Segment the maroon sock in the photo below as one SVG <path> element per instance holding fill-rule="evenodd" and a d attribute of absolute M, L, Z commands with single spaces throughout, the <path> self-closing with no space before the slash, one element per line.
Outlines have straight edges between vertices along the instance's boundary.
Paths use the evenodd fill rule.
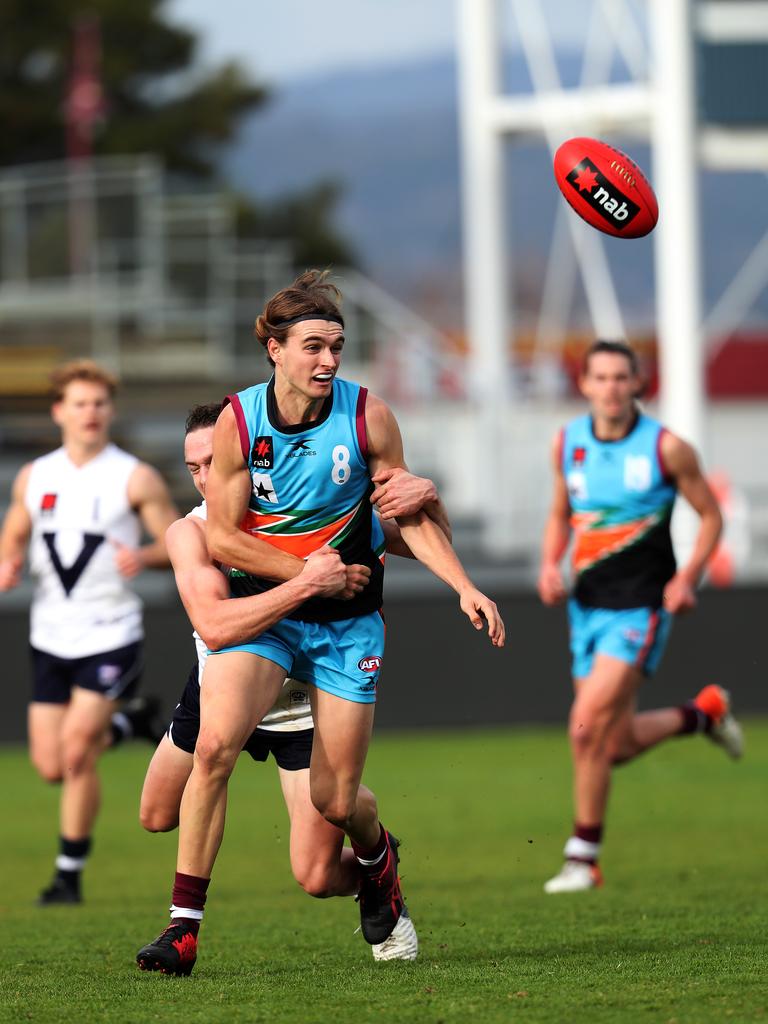
<path fill-rule="evenodd" d="M 602 842 L 603 828 L 603 824 L 585 826 L 575 821 L 573 835 L 587 842 L 598 844 Z"/>
<path fill-rule="evenodd" d="M 712 723 L 711 718 L 693 703 L 689 701 L 678 708 L 682 717 L 682 722 L 677 734 L 680 735 L 686 735 L 708 730 Z"/>
<path fill-rule="evenodd" d="M 202 878 L 176 872 L 172 894 L 172 903 L 174 907 L 202 912 L 205 906 L 207 890 L 210 882 L 210 878 Z M 184 920 L 191 921 L 192 919 L 184 918 Z M 194 922 L 199 926 L 199 921 Z"/>
<path fill-rule="evenodd" d="M 375 872 L 380 869 L 385 860 L 383 855 L 387 849 L 387 835 L 382 825 L 380 823 L 380 833 L 379 838 L 374 847 L 370 848 L 363 847 L 351 840 L 351 843 L 353 851 L 358 860 L 371 861 L 377 862 L 373 864 L 361 864 L 361 869 Z"/>

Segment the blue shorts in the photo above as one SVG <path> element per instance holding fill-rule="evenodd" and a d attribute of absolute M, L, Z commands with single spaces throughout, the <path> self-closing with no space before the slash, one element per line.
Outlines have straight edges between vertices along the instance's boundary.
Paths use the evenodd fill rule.
<path fill-rule="evenodd" d="M 672 616 L 664 610 L 647 608 L 609 609 L 587 607 L 572 599 L 568 603 L 573 678 L 579 679 L 590 675 L 596 653 L 609 655 L 636 667 L 646 676 L 651 676 L 656 670 L 665 649 L 672 623 Z"/>
<path fill-rule="evenodd" d="M 360 703 L 374 703 L 384 650 L 384 621 L 377 612 L 354 618 L 325 623 L 316 623 L 285 619 L 249 642 L 224 648 L 210 655 L 240 651 L 256 654 L 281 666 L 286 675 L 314 684 L 317 688 L 347 700 Z"/>

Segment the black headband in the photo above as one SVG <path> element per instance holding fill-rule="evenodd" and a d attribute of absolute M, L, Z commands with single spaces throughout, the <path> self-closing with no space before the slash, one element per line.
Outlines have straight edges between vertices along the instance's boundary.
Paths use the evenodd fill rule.
<path fill-rule="evenodd" d="M 285 328 L 304 321 L 315 320 L 323 320 L 336 323 L 344 328 L 344 321 L 340 314 L 315 312 L 317 313 L 308 313 L 289 319 L 276 321 L 272 326 L 276 328 Z"/>

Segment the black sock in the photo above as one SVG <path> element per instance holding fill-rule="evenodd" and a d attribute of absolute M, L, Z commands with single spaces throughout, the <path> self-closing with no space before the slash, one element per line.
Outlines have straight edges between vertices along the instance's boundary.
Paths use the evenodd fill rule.
<path fill-rule="evenodd" d="M 59 840 L 59 854 L 56 859 L 56 876 L 70 888 L 79 889 L 80 876 L 91 848 L 92 842 L 90 837 L 78 840 L 69 840 L 62 836 Z"/>

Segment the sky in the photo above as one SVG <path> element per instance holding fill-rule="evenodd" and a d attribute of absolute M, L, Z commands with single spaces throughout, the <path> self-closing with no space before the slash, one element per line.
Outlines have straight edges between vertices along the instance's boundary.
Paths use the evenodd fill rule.
<path fill-rule="evenodd" d="M 374 64 L 395 64 L 426 56 L 443 55 L 454 50 L 456 44 L 457 0 L 324 0 L 320 3 L 307 0 L 178 0 L 169 0 L 167 10 L 172 19 L 200 31 L 203 38 L 201 58 L 212 63 L 231 56 L 239 58 L 255 78 L 278 83 L 318 74 Z M 543 0 L 557 43 L 563 46 L 578 36 L 592 0 Z"/>

